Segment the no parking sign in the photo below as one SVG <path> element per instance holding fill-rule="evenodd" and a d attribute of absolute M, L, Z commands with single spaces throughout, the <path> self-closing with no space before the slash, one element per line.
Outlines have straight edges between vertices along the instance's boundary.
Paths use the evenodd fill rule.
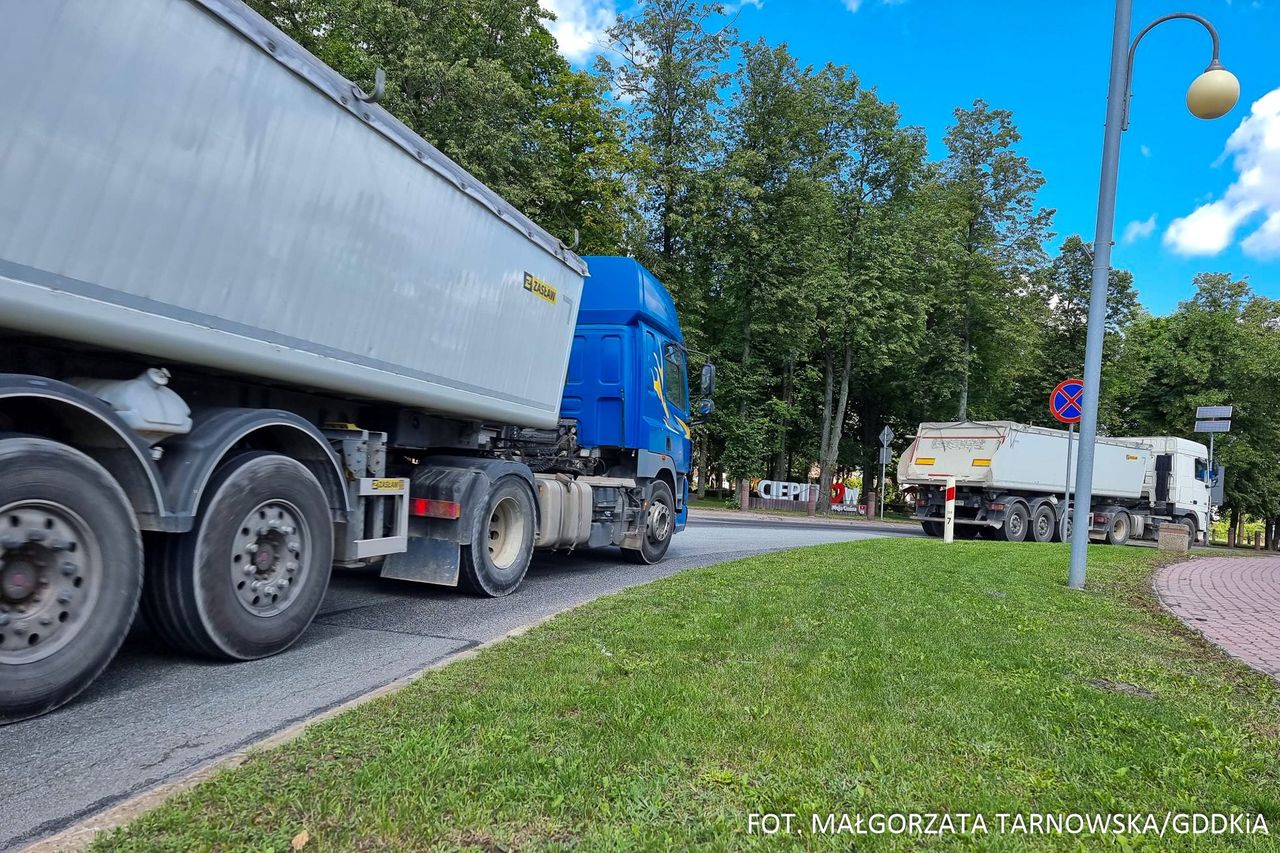
<path fill-rule="evenodd" d="M 1058 421 L 1068 424 L 1076 424 L 1081 420 L 1083 409 L 1082 399 L 1084 388 L 1083 380 L 1077 379 L 1068 379 L 1059 383 L 1052 392 L 1050 398 L 1050 412 Z"/>

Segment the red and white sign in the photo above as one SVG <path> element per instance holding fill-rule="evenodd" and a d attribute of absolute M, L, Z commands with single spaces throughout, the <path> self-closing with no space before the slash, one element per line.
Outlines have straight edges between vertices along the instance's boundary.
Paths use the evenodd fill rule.
<path fill-rule="evenodd" d="M 1068 379 L 1059 383 L 1050 395 L 1050 411 L 1054 418 L 1063 423 L 1070 424 L 1076 424 L 1081 420 L 1083 409 L 1082 399 L 1084 391 L 1084 384 L 1082 379 Z"/>

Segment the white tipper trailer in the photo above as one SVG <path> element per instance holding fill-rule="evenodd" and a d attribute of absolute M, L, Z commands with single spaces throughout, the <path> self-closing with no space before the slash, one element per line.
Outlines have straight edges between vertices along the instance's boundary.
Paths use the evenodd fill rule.
<path fill-rule="evenodd" d="M 597 368 L 572 361 L 588 270 L 585 261 L 377 105 L 375 97 L 328 67 L 239 0 L 0 0 L 0 222 L 0 724 L 44 712 L 70 699 L 100 674 L 120 646 L 140 605 L 156 635 L 188 653 L 227 660 L 258 659 L 297 641 L 320 608 L 332 566 L 379 565 L 385 577 L 467 587 L 480 596 L 506 595 L 522 583 L 534 548 L 618 546 L 633 561 L 657 562 L 683 522 L 688 428 L 674 445 L 670 429 L 587 447 L 579 439 L 582 420 L 560 417 L 567 378 Z M 678 329 L 666 329 L 667 398 L 687 386 Z M 624 377 L 650 373 L 650 354 L 626 352 L 605 367 Z M 668 297 L 659 283 L 631 276 L 652 300 Z M 628 396 L 625 406 L 658 405 L 641 394 Z"/>
<path fill-rule="evenodd" d="M 1069 538 L 1071 521 L 1064 498 L 1069 484 L 1074 491 L 1076 453 L 1071 454 L 1072 469 L 1068 471 L 1068 432 L 1005 421 L 921 423 L 909 449 L 899 458 L 898 485 L 916 487 L 916 517 L 929 535 L 942 536 L 945 478 L 956 478 L 956 535 L 972 537 L 986 530 L 1007 541 L 1060 541 Z M 1176 437 L 1098 438 L 1095 452 L 1091 536 L 1118 545 L 1132 538 L 1154 538 L 1161 524 L 1180 523 L 1188 528 L 1194 543 L 1207 528 L 1210 501 L 1222 480 L 1221 469 L 1207 478 L 1208 450 L 1203 444 Z"/>

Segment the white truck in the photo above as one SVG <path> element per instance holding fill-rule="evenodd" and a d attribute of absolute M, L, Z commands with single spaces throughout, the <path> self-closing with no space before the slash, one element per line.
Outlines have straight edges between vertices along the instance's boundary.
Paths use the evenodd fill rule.
<path fill-rule="evenodd" d="M 1072 468 L 1068 471 L 1068 432 L 1005 421 L 977 422 L 921 423 L 909 449 L 900 458 L 898 473 L 899 485 L 916 487 L 916 516 L 929 536 L 942 535 L 945 478 L 952 475 L 956 482 L 956 536 L 971 538 L 987 530 L 1005 541 L 1062 541 L 1070 537 L 1071 518 L 1064 499 L 1069 482 L 1074 490 L 1076 454 L 1071 454 Z M 1162 524 L 1182 524 L 1188 528 L 1194 543 L 1208 527 L 1210 501 L 1218 497 L 1222 481 L 1221 468 L 1207 477 L 1208 449 L 1202 444 L 1174 436 L 1121 438 L 1099 437 L 1095 453 L 1091 537 L 1120 545 L 1132 539 L 1153 538 Z"/>

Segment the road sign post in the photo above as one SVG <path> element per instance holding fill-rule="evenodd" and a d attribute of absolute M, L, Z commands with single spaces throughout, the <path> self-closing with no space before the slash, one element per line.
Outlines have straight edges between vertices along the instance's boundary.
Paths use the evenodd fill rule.
<path fill-rule="evenodd" d="M 880 459 L 881 468 L 879 504 L 880 518 L 884 520 L 884 509 L 887 493 L 886 470 L 891 454 L 890 445 L 895 434 L 891 427 L 886 425 L 879 436 L 881 444 Z"/>
<path fill-rule="evenodd" d="M 1065 534 L 1065 526 L 1062 522 L 1070 512 L 1071 483 L 1075 428 L 1083 413 L 1084 382 L 1079 379 L 1068 379 L 1059 383 L 1050 395 L 1050 411 L 1054 418 L 1068 425 L 1068 434 L 1066 480 L 1064 491 L 1063 514 L 1059 520 L 1059 525 Z"/>
<path fill-rule="evenodd" d="M 1207 433 L 1209 437 L 1209 458 L 1206 465 L 1205 482 L 1207 489 L 1205 544 L 1209 545 L 1211 541 L 1213 489 L 1215 444 L 1214 440 L 1217 433 L 1229 433 L 1233 414 L 1233 406 L 1197 406 L 1195 429 L 1196 433 Z"/>

